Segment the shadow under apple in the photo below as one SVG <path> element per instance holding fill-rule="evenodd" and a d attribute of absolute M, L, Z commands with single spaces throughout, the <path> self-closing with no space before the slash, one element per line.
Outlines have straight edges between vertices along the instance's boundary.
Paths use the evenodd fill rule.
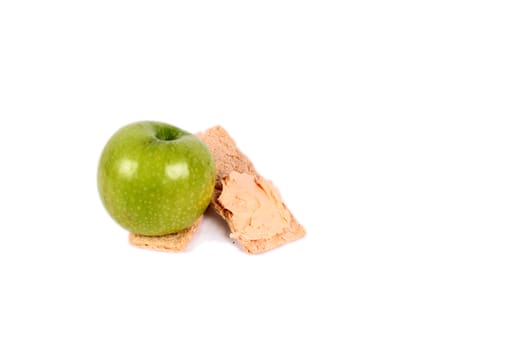
<path fill-rule="evenodd" d="M 203 221 L 194 237 L 188 246 L 186 251 L 190 251 L 196 249 L 202 244 L 206 244 L 207 242 L 220 243 L 228 243 L 237 246 L 241 251 L 242 249 L 234 240 L 229 237 L 231 231 L 224 219 L 217 214 L 210 206 L 205 210 Z"/>

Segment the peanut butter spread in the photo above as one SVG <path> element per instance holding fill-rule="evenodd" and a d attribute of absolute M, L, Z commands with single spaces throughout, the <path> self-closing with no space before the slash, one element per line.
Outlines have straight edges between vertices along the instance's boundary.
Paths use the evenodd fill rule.
<path fill-rule="evenodd" d="M 255 240 L 271 238 L 276 235 L 281 234 L 290 229 L 292 219 L 290 213 L 285 206 L 276 189 L 268 182 L 262 178 L 254 175 L 233 171 L 222 179 L 222 191 L 218 200 L 223 207 L 231 213 L 231 238 L 247 240 Z"/>

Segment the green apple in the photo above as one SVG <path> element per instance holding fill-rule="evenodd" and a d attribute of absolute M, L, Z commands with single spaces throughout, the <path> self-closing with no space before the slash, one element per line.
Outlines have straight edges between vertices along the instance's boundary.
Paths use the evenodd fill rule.
<path fill-rule="evenodd" d="M 206 145 L 193 134 L 166 123 L 151 121 L 144 121 L 130 124 L 119 129 L 109 140 L 103 149 L 98 168 L 98 190 L 104 206 L 114 220 L 128 231 L 144 235 L 157 236 L 177 232 L 191 225 L 203 214 L 210 202 L 214 188 L 216 170 L 212 155 Z"/>

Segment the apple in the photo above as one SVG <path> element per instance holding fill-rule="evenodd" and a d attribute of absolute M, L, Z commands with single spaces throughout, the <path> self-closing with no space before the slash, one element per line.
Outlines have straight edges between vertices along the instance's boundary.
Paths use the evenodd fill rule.
<path fill-rule="evenodd" d="M 156 236 L 177 232 L 191 225 L 203 214 L 210 202 L 214 189 L 216 169 L 213 158 L 207 146 L 194 135 L 177 127 L 165 123 L 153 121 L 142 121 L 127 125 L 118 130 L 107 142 L 100 157 L 98 168 L 98 190 L 104 206 L 112 218 L 126 230 L 138 234 Z"/>

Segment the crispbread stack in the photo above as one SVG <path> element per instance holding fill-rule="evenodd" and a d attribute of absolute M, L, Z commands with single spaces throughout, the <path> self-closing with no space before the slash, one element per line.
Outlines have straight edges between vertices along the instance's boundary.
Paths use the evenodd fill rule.
<path fill-rule="evenodd" d="M 208 146 L 213 155 L 217 170 L 217 176 L 215 190 L 211 204 L 213 208 L 220 216 L 224 218 L 233 232 L 230 237 L 237 239 L 241 246 L 246 252 L 254 254 L 263 252 L 296 240 L 305 236 L 305 230 L 291 213 L 286 206 L 282 203 L 291 218 L 290 225 L 280 232 L 269 232 L 265 234 L 265 238 L 257 239 L 247 239 L 235 232 L 232 216 L 236 214 L 229 208 L 225 208 L 220 201 L 220 196 L 224 180 L 233 172 L 252 175 L 255 181 L 266 181 L 256 170 L 249 158 L 241 152 L 234 141 L 222 126 L 216 126 L 196 135 Z"/>
<path fill-rule="evenodd" d="M 160 236 L 147 236 L 130 233 L 129 236 L 129 243 L 137 247 L 160 251 L 173 252 L 180 252 L 186 249 L 187 246 L 193 237 L 202 221 L 202 215 L 193 225 L 176 233 Z"/>

